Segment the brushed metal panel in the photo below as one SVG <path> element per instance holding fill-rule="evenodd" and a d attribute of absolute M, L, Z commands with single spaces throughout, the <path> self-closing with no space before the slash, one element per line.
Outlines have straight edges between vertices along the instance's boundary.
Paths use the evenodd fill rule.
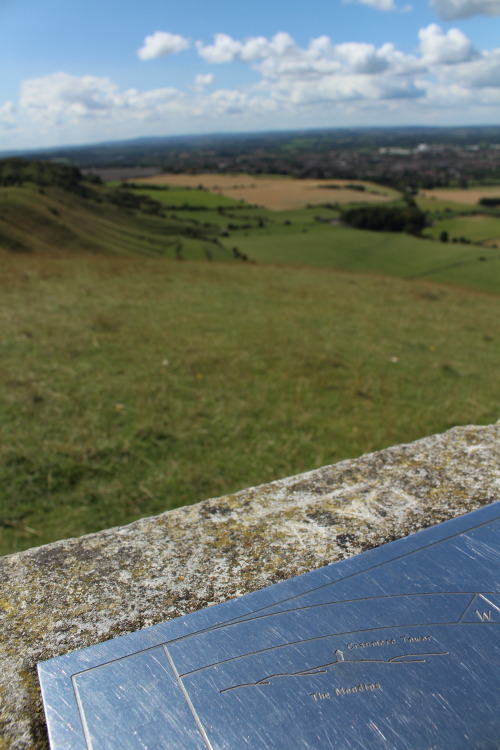
<path fill-rule="evenodd" d="M 447 750 L 500 748 L 499 674 L 500 574 L 500 502 L 354 557 L 217 606 L 39 664 L 39 673 L 52 750 L 93 750 L 230 749 L 331 748 L 337 750 Z"/>

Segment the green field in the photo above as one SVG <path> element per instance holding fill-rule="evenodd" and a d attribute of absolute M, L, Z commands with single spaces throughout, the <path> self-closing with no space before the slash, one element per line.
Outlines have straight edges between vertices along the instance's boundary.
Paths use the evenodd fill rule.
<path fill-rule="evenodd" d="M 189 209 L 197 207 L 202 210 L 211 208 L 215 209 L 220 206 L 229 208 L 248 205 L 240 201 L 238 201 L 215 192 L 210 192 L 201 188 L 199 189 L 195 188 L 171 186 L 160 186 L 148 190 L 145 185 L 135 190 L 139 194 L 146 194 L 168 207 L 180 208 L 185 207 Z M 112 186 L 118 187 L 124 184 L 119 182 L 108 183 Z M 129 186 L 131 190 L 134 186 Z"/>
<path fill-rule="evenodd" d="M 418 197 L 417 200 L 418 206 L 424 211 L 428 212 L 432 219 L 433 214 L 442 214 L 446 212 L 455 213 L 464 212 L 469 213 L 475 210 L 470 204 L 447 200 L 442 200 L 430 197 Z"/>
<path fill-rule="evenodd" d="M 496 217 L 482 214 L 477 214 L 473 216 L 459 216 L 437 222 L 426 230 L 425 234 L 438 239 L 442 231 L 447 231 L 450 239 L 468 238 L 471 242 L 482 243 L 496 243 L 500 246 L 500 217 Z"/>
<path fill-rule="evenodd" d="M 496 323 L 498 298 L 429 284 L 318 269 L 300 269 L 80 255 L 63 258 L 11 255 L 2 264 L 0 305 L 2 373 L 1 551 L 5 553 L 62 537 L 84 533 L 255 484 L 440 431 L 454 424 L 490 422 L 496 420 L 500 350 Z"/>
<path fill-rule="evenodd" d="M 469 236 L 488 235 L 495 231 L 500 219 L 485 215 L 484 222 L 473 217 L 457 217 L 444 221 L 436 221 L 435 225 L 426 229 L 423 238 L 397 233 L 361 231 L 337 224 L 341 212 L 333 204 L 286 211 L 277 211 L 244 204 L 225 197 L 199 190 L 174 187 L 159 190 L 147 189 L 144 185 L 138 193 L 149 195 L 165 204 L 178 205 L 179 209 L 169 210 L 169 219 L 181 222 L 189 219 L 209 223 L 218 227 L 223 234 L 220 239 L 229 252 L 234 246 L 254 262 L 300 266 L 315 266 L 409 278 L 417 277 L 497 293 L 500 289 L 500 251 L 493 246 L 475 247 L 461 243 L 442 243 L 437 241 L 442 230 L 448 225 L 460 229 L 464 222 L 468 222 Z M 201 206 L 200 196 L 210 196 L 222 203 L 195 209 Z M 438 201 L 428 200 L 440 214 L 446 209 Z M 454 204 L 456 213 L 461 210 L 460 204 Z M 463 209 L 471 213 L 470 204 Z"/>
<path fill-rule="evenodd" d="M 1 187 L 0 222 L 0 369 L 2 440 L 0 447 L 0 554 L 96 530 L 438 432 L 457 424 L 496 421 L 500 354 L 498 329 L 499 249 L 385 233 L 353 230 L 338 223 L 339 210 L 328 206 L 282 212 L 253 207 L 196 189 L 136 190 L 161 203 L 152 216 L 146 208 L 124 210 L 110 203 L 105 188 L 99 187 L 90 199 L 51 187 Z M 452 222 L 474 221 L 480 232 L 481 221 L 454 216 Z"/>

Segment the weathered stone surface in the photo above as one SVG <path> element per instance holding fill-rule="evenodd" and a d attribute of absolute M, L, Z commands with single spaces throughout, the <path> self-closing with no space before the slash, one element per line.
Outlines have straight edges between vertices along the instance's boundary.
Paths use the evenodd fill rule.
<path fill-rule="evenodd" d="M 227 496 L 77 539 L 70 539 L 0 559 L 0 748 L 48 748 L 35 666 L 37 662 L 222 601 L 365 550 L 500 499 L 500 424 L 486 427 L 461 427 L 449 432 Z"/>

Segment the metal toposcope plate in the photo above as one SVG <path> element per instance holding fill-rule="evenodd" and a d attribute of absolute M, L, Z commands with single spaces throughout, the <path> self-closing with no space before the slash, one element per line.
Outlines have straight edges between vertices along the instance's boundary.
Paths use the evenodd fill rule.
<path fill-rule="evenodd" d="M 252 749 L 302 748 L 434 750 L 492 750 L 500 747 L 500 713 L 498 709 L 500 596 L 499 575 L 500 545 L 500 502 L 357 556 L 267 588 L 258 592 L 39 664 L 38 667 L 52 750 Z"/>

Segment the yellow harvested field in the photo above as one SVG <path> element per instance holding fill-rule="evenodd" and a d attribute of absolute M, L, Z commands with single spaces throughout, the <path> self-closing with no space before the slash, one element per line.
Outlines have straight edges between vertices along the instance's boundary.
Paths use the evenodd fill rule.
<path fill-rule="evenodd" d="M 394 200 L 398 195 L 395 191 L 367 182 L 355 180 L 355 184 L 365 185 L 365 192 L 344 187 L 346 180 L 303 180 L 286 178 L 258 177 L 250 175 L 204 174 L 191 175 L 181 174 L 167 174 L 133 180 L 142 184 L 170 185 L 181 187 L 196 187 L 200 185 L 212 192 L 218 192 L 228 197 L 265 207 L 274 210 L 290 210 L 304 207 L 310 204 L 334 203 L 375 202 Z M 338 188 L 327 189 L 326 185 L 338 185 Z"/>
<path fill-rule="evenodd" d="M 438 188 L 430 190 L 420 191 L 419 196 L 423 198 L 452 202 L 471 205 L 477 205 L 479 200 L 484 197 L 500 197 L 500 185 L 498 186 L 492 186 L 476 187 L 468 189 L 454 189 Z"/>

